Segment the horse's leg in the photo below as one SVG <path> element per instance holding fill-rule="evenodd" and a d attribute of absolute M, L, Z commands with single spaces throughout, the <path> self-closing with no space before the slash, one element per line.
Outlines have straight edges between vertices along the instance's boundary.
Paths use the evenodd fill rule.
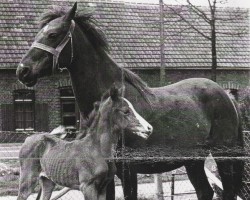
<path fill-rule="evenodd" d="M 40 177 L 41 193 L 41 200 L 49 200 L 52 194 L 53 190 L 55 187 L 55 183 L 49 179 L 45 177 L 41 176 L 43 177 Z"/>
<path fill-rule="evenodd" d="M 215 159 L 217 164 L 219 175 L 220 175 L 223 187 L 223 200 L 235 200 L 240 186 L 241 186 L 241 181 L 243 170 L 244 165 L 243 162 L 230 160 L 227 157 L 226 160 L 221 160 Z"/>
<path fill-rule="evenodd" d="M 196 191 L 198 199 L 199 200 L 212 200 L 214 192 L 213 191 L 208 181 L 207 177 L 205 173 L 204 166 L 204 160 L 201 160 L 197 161 L 192 161 L 185 165 L 186 170 L 189 178 Z"/>
<path fill-rule="evenodd" d="M 107 186 L 106 193 L 106 199 L 109 200 L 115 200 L 115 183 L 113 178 Z"/>
<path fill-rule="evenodd" d="M 17 200 L 26 200 L 29 196 L 32 192 L 33 193 L 36 186 L 38 182 L 38 179 L 40 171 L 39 163 L 38 163 L 33 159 L 26 158 L 20 160 L 20 174 L 19 189 L 18 196 Z"/>
<path fill-rule="evenodd" d="M 124 197 L 125 200 L 137 200 L 137 173 L 133 172 L 134 171 L 130 169 L 129 165 L 125 164 L 119 164 L 119 166 L 117 166 L 117 175 L 118 177 L 121 181 L 123 187 Z"/>

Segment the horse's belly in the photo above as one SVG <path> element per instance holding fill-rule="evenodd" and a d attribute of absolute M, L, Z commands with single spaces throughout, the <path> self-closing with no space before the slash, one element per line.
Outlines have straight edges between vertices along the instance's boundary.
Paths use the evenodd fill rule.
<path fill-rule="evenodd" d="M 78 171 L 76 167 L 75 160 L 70 158 L 63 158 L 59 155 L 57 153 L 57 156 L 51 156 L 53 155 L 45 156 L 44 155 L 41 161 L 42 171 L 46 174 L 47 178 L 48 178 L 57 184 L 68 187 L 72 188 L 76 185 L 79 185 L 79 182 Z"/>
<path fill-rule="evenodd" d="M 165 161 L 167 162 L 162 162 L 146 163 L 141 164 L 137 163 L 137 164 L 131 166 L 131 168 L 137 172 L 137 173 L 148 174 L 161 173 L 169 171 L 171 171 L 180 167 L 184 165 L 184 162 L 182 161 Z"/>
<path fill-rule="evenodd" d="M 193 148 L 205 144 L 206 140 L 209 135 L 211 127 L 211 122 L 204 113 L 204 111 L 198 107 L 192 109 L 193 107 L 184 106 L 181 108 L 170 108 L 160 111 L 156 114 L 151 117 L 150 122 L 154 129 L 153 134 L 149 137 L 148 142 L 149 145 L 153 144 L 154 145 L 161 144 L 171 148 L 180 147 L 185 147 L 183 148 L 189 147 Z"/>

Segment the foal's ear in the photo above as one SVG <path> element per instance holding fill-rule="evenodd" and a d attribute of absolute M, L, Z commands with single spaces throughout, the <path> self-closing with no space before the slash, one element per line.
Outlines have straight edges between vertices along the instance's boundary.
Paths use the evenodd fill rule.
<path fill-rule="evenodd" d="M 113 101 L 117 101 L 119 98 L 120 94 L 119 90 L 115 84 L 110 88 L 110 96 Z"/>
<path fill-rule="evenodd" d="M 72 21 L 70 20 L 74 19 L 76 12 L 77 6 L 77 2 L 75 2 L 73 6 L 65 15 L 63 19 L 63 20 L 68 21 Z"/>

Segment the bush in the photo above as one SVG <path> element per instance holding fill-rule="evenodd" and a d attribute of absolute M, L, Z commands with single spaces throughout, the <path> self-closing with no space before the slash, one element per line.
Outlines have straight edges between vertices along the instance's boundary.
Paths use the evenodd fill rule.
<path fill-rule="evenodd" d="M 238 100 L 239 106 L 241 113 L 242 122 L 243 130 L 250 130 L 250 87 L 246 87 L 248 88 L 241 89 L 238 91 L 238 95 L 239 99 Z"/>

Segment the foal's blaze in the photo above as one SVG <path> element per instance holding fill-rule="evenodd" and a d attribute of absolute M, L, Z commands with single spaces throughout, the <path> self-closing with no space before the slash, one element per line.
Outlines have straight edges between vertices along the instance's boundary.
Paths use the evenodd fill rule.
<path fill-rule="evenodd" d="M 131 103 L 125 98 L 123 98 L 125 102 L 126 102 L 128 106 L 130 111 L 132 112 L 134 116 L 138 121 L 138 123 L 142 126 L 137 128 L 137 132 L 135 129 L 134 133 L 140 137 L 143 137 L 141 138 L 147 139 L 150 134 L 152 133 L 153 129 L 152 125 L 151 125 L 138 113 L 136 111 Z"/>
<path fill-rule="evenodd" d="M 153 130 L 153 127 L 142 117 L 136 111 L 131 103 L 125 98 L 121 98 L 121 99 L 117 106 L 115 107 L 113 117 L 113 121 L 117 127 L 121 127 L 118 129 L 124 129 L 142 138 L 147 139 L 151 134 Z"/>

